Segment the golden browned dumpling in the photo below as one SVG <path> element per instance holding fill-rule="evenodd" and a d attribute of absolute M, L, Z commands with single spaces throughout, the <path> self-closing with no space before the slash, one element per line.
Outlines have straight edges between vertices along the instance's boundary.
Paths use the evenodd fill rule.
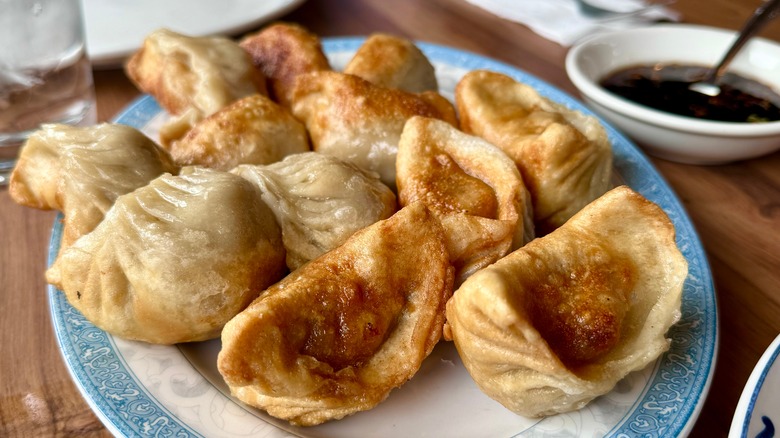
<path fill-rule="evenodd" d="M 456 102 L 460 117 L 461 127 L 465 132 L 475 134 L 500 147 L 515 161 L 531 194 L 537 230 L 543 234 L 555 229 L 583 207 L 607 191 L 611 186 L 612 152 L 606 132 L 596 118 L 569 109 L 541 96 L 531 87 L 500 73 L 479 70 L 467 73 L 456 86 Z"/>
<path fill-rule="evenodd" d="M 415 116 L 407 121 L 400 140 L 396 164 L 399 201 L 402 206 L 421 201 L 439 216 L 445 228 L 451 260 L 456 269 L 456 284 L 483 267 L 489 265 L 533 238 L 531 202 L 519 172 L 511 159 L 497 147 L 480 138 L 463 133 L 448 123 L 439 120 Z"/>
<path fill-rule="evenodd" d="M 300 76 L 293 94 L 293 114 L 306 124 L 315 151 L 336 156 L 353 163 L 364 169 L 379 173 L 381 180 L 391 188 L 395 188 L 395 161 L 399 139 L 406 120 L 417 115 L 445 120 L 453 125 L 457 125 L 454 108 L 444 98 L 433 92 L 425 97 L 399 90 L 380 87 L 356 76 L 333 72 L 316 72 Z"/>
<path fill-rule="evenodd" d="M 275 23 L 241 40 L 240 46 L 249 53 L 255 66 L 268 78 L 270 96 L 286 108 L 290 106 L 291 94 L 297 76 L 304 73 L 331 69 L 329 62 L 323 51 L 319 37 L 301 26 L 293 23 Z"/>
<path fill-rule="evenodd" d="M 281 228 L 286 254 L 287 266 L 292 270 L 340 245 L 355 232 L 379 220 L 389 218 L 396 210 L 396 198 L 393 192 L 378 179 L 378 175 L 368 173 L 349 163 L 335 157 L 314 152 L 289 155 L 282 161 L 265 166 L 242 165 L 231 171 L 250 181 L 259 188 L 262 198 L 272 209 Z"/>
<path fill-rule="evenodd" d="M 236 42 L 224 37 L 190 37 L 163 28 L 147 35 L 141 48 L 129 59 L 125 69 L 129 77 L 139 89 L 152 95 L 165 110 L 176 117 L 165 125 L 160 131 L 160 141 L 164 145 L 184 135 L 194 124 L 240 98 L 257 93 L 267 95 L 265 79 L 259 71 L 255 69 L 249 56 Z"/>
<path fill-rule="evenodd" d="M 143 186 L 163 173 L 177 173 L 176 169 L 167 153 L 142 133 L 134 128 L 120 124 L 102 124 L 90 127 L 77 127 L 59 124 L 45 125 L 29 137 L 22 149 L 10 181 L 9 191 L 15 202 L 28 207 L 57 210 L 63 213 L 64 219 L 61 247 L 66 247 L 81 236 L 93 230 L 103 219 L 105 214 L 119 196 Z"/>
<path fill-rule="evenodd" d="M 285 271 L 281 233 L 270 210 L 258 197 L 254 186 L 236 175 L 203 168 L 184 169 L 181 176 L 162 175 L 146 186 L 120 197 L 97 227 L 64 250 L 46 274 L 47 280 L 65 293 L 69 302 L 96 326 L 116 336 L 159 344 L 198 341 L 218 337 L 224 324 L 248 305 L 262 290 L 280 279 Z"/>
<path fill-rule="evenodd" d="M 421 203 L 404 208 L 390 218 L 359 231 L 341 246 L 303 266 L 267 290 L 244 311 L 227 324 L 222 335 L 222 348 L 218 358 L 218 368 L 234 395 L 247 404 L 266 410 L 269 414 L 298 425 L 314 425 L 373 408 L 414 375 L 440 338 L 444 319 L 444 306 L 452 291 L 452 273 L 440 224 Z"/>
<path fill-rule="evenodd" d="M 554 232 L 533 241 L 467 279 L 447 305 L 448 336 L 452 337 L 467 369 L 478 385 L 485 393 L 519 415 L 535 417 L 579 409 L 596 397 L 609 392 L 627 373 L 644 368 L 669 348 L 670 340 L 665 337 L 667 330 L 679 319 L 683 284 L 687 275 L 687 262 L 676 246 L 674 225 L 660 208 L 624 185 L 610 191 L 587 206 Z"/>
<path fill-rule="evenodd" d="M 379 33 L 370 35 L 358 49 L 353 57 L 344 69 L 344 73 L 356 75 L 374 84 L 390 88 L 395 88 L 414 93 L 426 91 L 438 91 L 438 86 L 435 74 L 435 69 L 423 52 L 410 40 L 397 36 Z"/>
<path fill-rule="evenodd" d="M 198 123 L 182 138 L 173 142 L 168 148 L 174 160 L 180 165 L 200 165 L 221 170 L 229 170 L 240 164 L 268 164 L 279 161 L 287 155 L 309 151 L 308 137 L 304 125 L 287 110 L 263 95 L 255 94 L 236 101 Z"/>

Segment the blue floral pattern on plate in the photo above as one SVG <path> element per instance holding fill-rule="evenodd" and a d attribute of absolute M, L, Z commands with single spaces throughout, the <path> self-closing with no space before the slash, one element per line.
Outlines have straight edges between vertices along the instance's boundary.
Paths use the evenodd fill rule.
<path fill-rule="evenodd" d="M 771 438 L 776 436 L 776 423 L 780 424 L 780 359 L 780 336 L 779 334 L 762 355 L 750 375 L 739 400 L 732 422 L 729 437 L 734 438 Z"/>

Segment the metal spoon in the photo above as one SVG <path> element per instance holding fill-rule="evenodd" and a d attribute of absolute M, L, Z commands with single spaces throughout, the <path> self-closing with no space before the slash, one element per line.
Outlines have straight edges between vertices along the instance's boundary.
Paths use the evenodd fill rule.
<path fill-rule="evenodd" d="M 767 0 L 755 10 L 752 16 L 745 24 L 740 32 L 738 37 L 718 64 L 714 67 L 710 69 L 705 77 L 702 81 L 692 83 L 689 87 L 690 90 L 709 96 L 716 96 L 720 94 L 721 90 L 718 82 L 728 67 L 731 61 L 748 40 L 761 30 L 768 22 L 777 17 L 780 12 L 780 0 Z"/>
<path fill-rule="evenodd" d="M 654 9 L 670 5 L 676 2 L 676 0 L 666 0 L 655 2 L 637 9 L 626 11 L 619 11 L 605 8 L 591 3 L 587 0 L 577 0 L 578 9 L 584 16 L 605 21 L 616 19 L 621 19 L 643 14 Z"/>

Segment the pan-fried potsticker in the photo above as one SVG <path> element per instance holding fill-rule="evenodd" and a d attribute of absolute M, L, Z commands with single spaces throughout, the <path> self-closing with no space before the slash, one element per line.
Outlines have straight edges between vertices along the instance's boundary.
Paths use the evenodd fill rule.
<path fill-rule="evenodd" d="M 434 67 L 425 55 L 412 41 L 393 35 L 379 33 L 370 35 L 358 49 L 353 57 L 342 71 L 347 74 L 353 74 L 377 85 L 389 88 L 395 88 L 414 93 L 418 93 L 426 91 L 439 91 Z"/>
<path fill-rule="evenodd" d="M 402 206 L 421 201 L 437 214 L 445 228 L 451 260 L 456 269 L 456 284 L 460 284 L 469 275 L 494 262 L 533 238 L 531 201 L 518 170 L 510 158 L 500 149 L 480 138 L 465 134 L 444 121 L 416 116 L 407 121 L 400 140 L 396 164 L 399 201 Z"/>
<path fill-rule="evenodd" d="M 542 96 L 532 87 L 503 74 L 484 70 L 475 70 L 466 74 L 456 86 L 456 104 L 459 112 L 461 127 L 464 131 L 481 137 L 501 148 L 515 161 L 531 194 L 538 234 L 543 235 L 557 228 L 583 207 L 607 191 L 611 186 L 612 150 L 605 130 L 596 118 L 567 108 Z"/>
<path fill-rule="evenodd" d="M 270 97 L 283 106 L 289 108 L 291 103 L 291 95 L 297 77 L 302 74 L 316 71 L 331 70 L 330 63 L 324 53 L 319 37 L 298 24 L 280 22 L 272 24 L 256 33 L 247 36 L 240 41 L 240 46 L 249 53 L 256 68 L 267 78 Z"/>
<path fill-rule="evenodd" d="M 268 164 L 276 162 L 288 155 L 309 151 L 309 145 L 305 126 L 285 109 L 263 95 L 255 94 L 235 101 L 195 125 L 183 138 L 173 141 L 168 148 L 174 160 L 181 166 L 198 165 L 227 171 L 241 164 Z"/>
<path fill-rule="evenodd" d="M 159 29 L 147 35 L 141 48 L 131 56 L 125 67 L 127 75 L 141 91 L 151 94 L 164 109 L 174 117 L 160 129 L 160 142 L 165 146 L 184 135 L 194 124 L 240 98 L 254 94 L 267 95 L 265 79 L 261 72 L 255 69 L 249 56 L 237 43 L 225 37 L 194 37 L 177 33 L 167 29 Z"/>
<path fill-rule="evenodd" d="M 299 76 L 293 95 L 292 113 L 305 123 L 311 138 L 312 146 L 315 151 L 336 156 L 351 162 L 364 169 L 379 173 L 382 182 L 395 189 L 395 163 L 398 144 L 405 122 L 416 115 L 440 119 L 456 126 L 457 122 L 453 105 L 442 96 L 435 92 L 416 94 L 378 86 L 356 76 L 334 72 L 317 72 Z"/>
<path fill-rule="evenodd" d="M 452 292 L 453 272 L 446 249 L 441 225 L 423 205 L 418 203 L 404 208 L 390 218 L 376 223 L 356 233 L 341 246 L 306 264 L 266 291 L 245 310 L 226 325 L 222 337 L 222 348 L 218 358 L 218 368 L 234 395 L 242 401 L 297 425 L 314 425 L 373 408 L 414 375 L 440 338 L 444 319 L 444 306 Z"/>
<path fill-rule="evenodd" d="M 676 245 L 673 224 L 660 208 L 629 188 L 622 186 L 612 190 L 588 205 L 557 230 L 533 241 L 467 279 L 448 303 L 446 335 L 452 338 L 469 373 L 486 394 L 518 414 L 535 417 L 579 409 L 595 398 L 612 390 L 616 383 L 630 372 L 644 368 L 669 348 L 668 329 L 679 319 L 683 284 L 687 275 L 687 263 Z"/>

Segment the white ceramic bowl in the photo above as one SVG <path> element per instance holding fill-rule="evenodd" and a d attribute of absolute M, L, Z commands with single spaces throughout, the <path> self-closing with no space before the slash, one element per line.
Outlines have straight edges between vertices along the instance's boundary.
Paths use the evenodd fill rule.
<path fill-rule="evenodd" d="M 695 65 L 711 66 L 717 63 L 735 38 L 735 32 L 703 26 L 680 24 L 657 24 L 649 27 L 598 34 L 577 43 L 567 54 L 566 69 L 570 79 L 580 92 L 585 103 L 597 113 L 632 138 L 651 155 L 670 160 L 692 164 L 720 164 L 760 156 L 780 149 L 780 121 L 763 123 L 742 123 L 711 121 L 675 115 L 640 105 L 605 90 L 597 82 L 618 69 L 634 66 L 660 64 Z M 761 38 L 755 38 L 748 42 L 732 62 L 729 71 L 758 81 L 780 93 L 780 44 Z"/>

